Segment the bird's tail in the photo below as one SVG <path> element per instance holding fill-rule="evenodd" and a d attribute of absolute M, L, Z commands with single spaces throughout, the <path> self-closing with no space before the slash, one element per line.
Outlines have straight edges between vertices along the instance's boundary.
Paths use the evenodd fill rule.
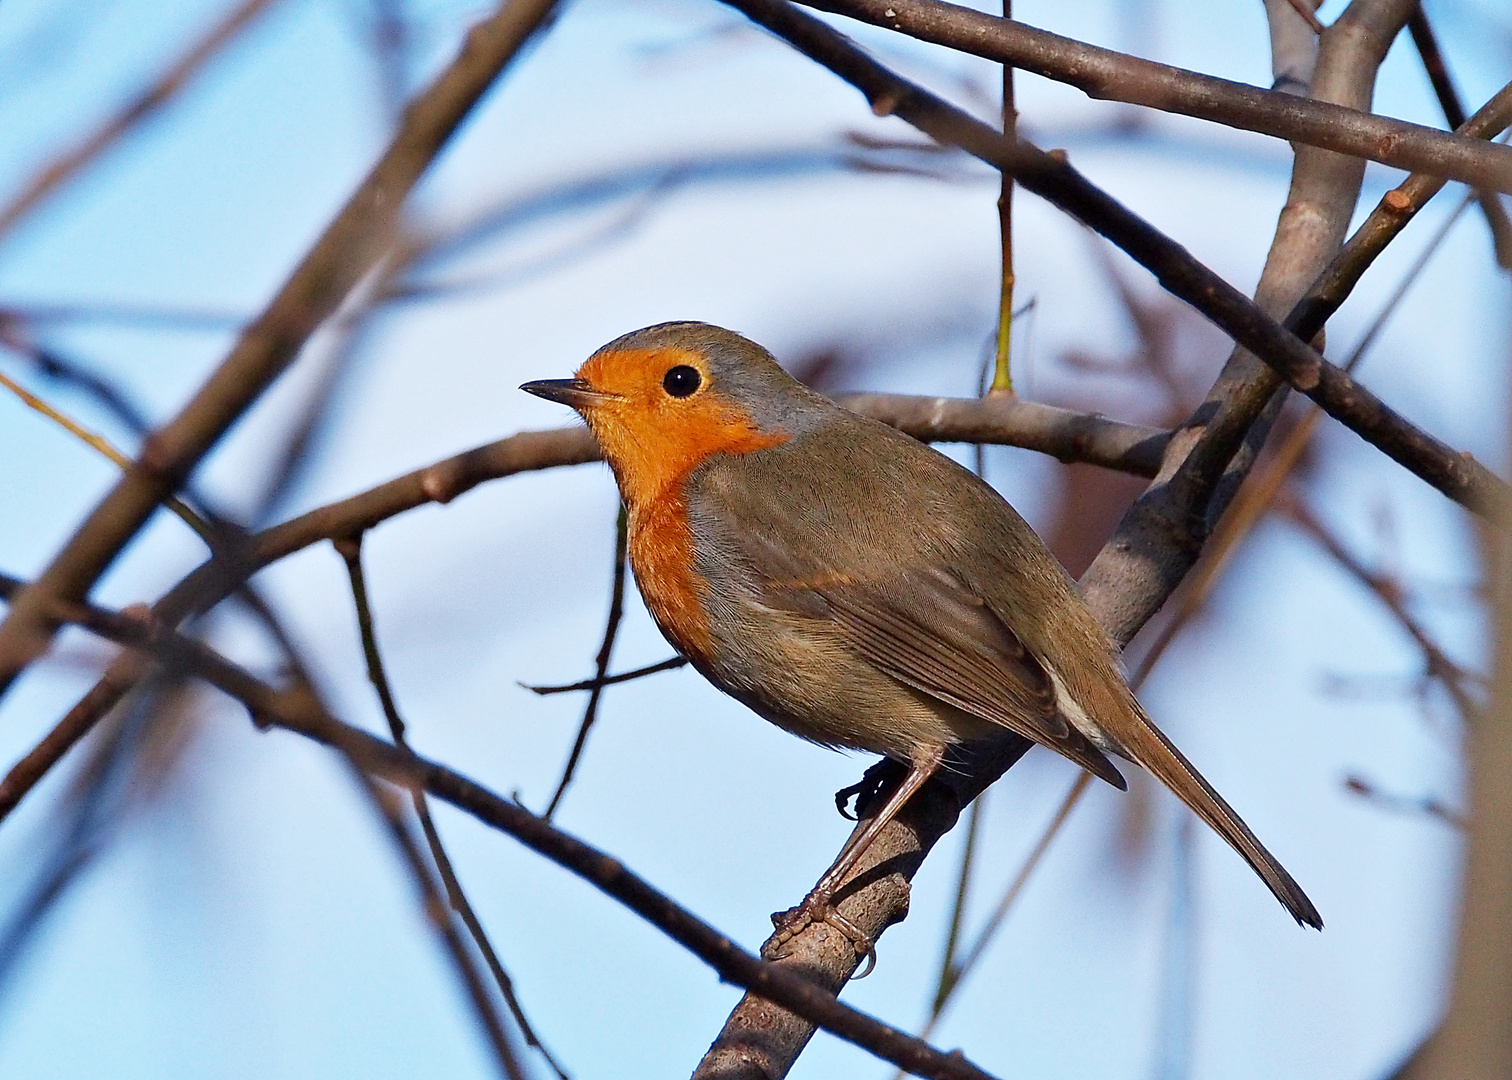
<path fill-rule="evenodd" d="M 1320 929 L 1324 926 L 1320 914 L 1298 884 L 1262 844 L 1237 814 L 1161 731 L 1144 716 L 1143 722 L 1132 725 L 1134 730 L 1126 735 L 1121 733 L 1120 743 L 1130 758 L 1157 778 L 1235 849 L 1255 871 L 1298 923 Z"/>

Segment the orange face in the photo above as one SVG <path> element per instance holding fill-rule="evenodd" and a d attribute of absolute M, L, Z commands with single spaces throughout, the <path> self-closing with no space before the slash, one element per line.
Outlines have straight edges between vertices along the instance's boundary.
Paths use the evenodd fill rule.
<path fill-rule="evenodd" d="M 786 435 L 761 431 L 748 411 L 713 387 L 707 359 L 695 350 L 669 349 L 607 351 L 592 356 L 579 370 L 576 377 L 592 391 L 575 404 L 594 433 L 615 472 L 625 501 L 631 510 L 658 500 L 710 455 L 721 452 L 746 453 L 780 444 Z"/>

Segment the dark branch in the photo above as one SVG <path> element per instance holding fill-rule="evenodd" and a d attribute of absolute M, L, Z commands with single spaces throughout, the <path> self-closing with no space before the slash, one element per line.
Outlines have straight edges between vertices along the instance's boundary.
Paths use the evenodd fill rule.
<path fill-rule="evenodd" d="M 778 0 L 725 0 L 863 92 L 877 113 L 897 115 L 941 142 L 959 146 L 988 163 L 1013 172 L 1018 183 L 1099 232 L 1153 273 L 1165 289 L 1193 306 L 1333 416 L 1404 467 L 1467 508 L 1485 516 L 1500 514 L 1512 501 L 1506 485 L 1484 467 L 1411 424 L 1364 387 L 1329 362 L 1179 245 L 1089 182 L 1060 155 L 1046 154 L 1022 139 L 1010 146 L 999 133 L 882 66 L 829 26 Z"/>
<path fill-rule="evenodd" d="M 1151 107 L 1376 161 L 1408 171 L 1428 171 L 1494 190 L 1512 191 L 1512 149 L 1465 139 L 1426 127 L 1273 90 L 1266 90 L 1118 53 L 940 0 L 805 0 L 806 5 L 853 18 L 1076 86 L 1089 96 Z"/>
<path fill-rule="evenodd" d="M 1467 119 L 1463 103 L 1450 75 L 1435 34 L 1420 1 L 1409 16 L 1408 29 L 1450 128 L 1458 130 Z M 1512 268 L 1512 223 L 1495 190 L 1480 189 L 1477 194 L 1490 230 L 1498 264 L 1504 269 Z"/>

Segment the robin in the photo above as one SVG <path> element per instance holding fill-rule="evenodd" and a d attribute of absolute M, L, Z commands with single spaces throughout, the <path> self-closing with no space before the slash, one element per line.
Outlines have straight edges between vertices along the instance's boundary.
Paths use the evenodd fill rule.
<path fill-rule="evenodd" d="M 1016 734 L 1054 750 L 1120 790 L 1127 787 L 1109 754 L 1137 763 L 1158 778 L 1239 853 L 1298 922 L 1321 929 L 1320 914 L 1289 874 L 1145 713 L 1122 676 L 1117 650 L 1081 598 L 1074 582 L 1025 521 L 994 489 L 951 459 L 885 425 L 849 412 L 791 378 L 763 347 L 731 331 L 699 322 L 674 322 L 638 330 L 601 347 L 572 378 L 525 383 L 520 389 L 575 408 L 587 422 L 612 469 L 629 516 L 628 557 L 647 607 L 667 639 L 713 684 L 777 725 L 816 744 L 880 753 L 908 767 L 906 778 L 769 942 L 769 956 L 811 920 L 835 924 L 870 959 L 871 943 L 832 908 L 832 897 L 872 839 L 938 769 L 949 747 Z"/>

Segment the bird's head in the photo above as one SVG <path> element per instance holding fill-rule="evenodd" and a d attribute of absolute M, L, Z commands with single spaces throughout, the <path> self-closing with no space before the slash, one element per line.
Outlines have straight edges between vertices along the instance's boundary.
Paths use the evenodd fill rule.
<path fill-rule="evenodd" d="M 778 445 L 818 421 L 827 402 L 789 377 L 763 347 L 733 332 L 702 322 L 664 323 L 633 332 L 600 348 L 579 369 L 575 378 L 525 383 L 521 390 L 576 408 L 593 432 L 615 474 L 628 505 L 657 495 L 714 453 L 744 454 Z"/>

